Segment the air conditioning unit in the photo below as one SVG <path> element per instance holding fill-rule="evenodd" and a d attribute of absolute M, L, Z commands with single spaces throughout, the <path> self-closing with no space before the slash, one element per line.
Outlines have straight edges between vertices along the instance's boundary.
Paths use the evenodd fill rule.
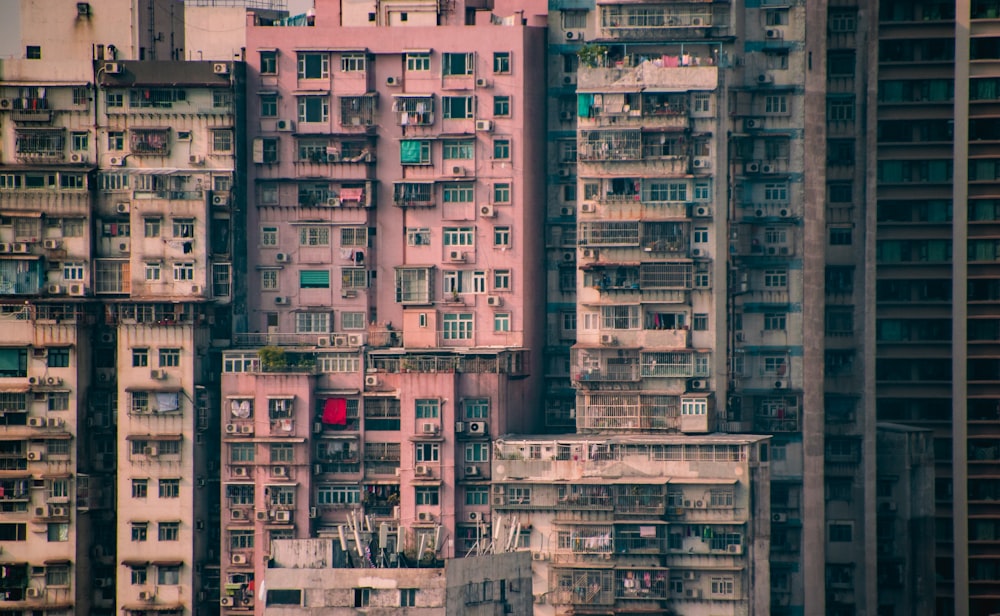
<path fill-rule="evenodd" d="M 685 589 L 684 594 L 685 598 L 692 599 L 696 599 L 701 598 L 702 593 L 701 589 Z"/>
<path fill-rule="evenodd" d="M 693 379 L 689 381 L 689 388 L 692 390 L 706 390 L 708 387 L 708 381 L 701 379 Z"/>
<path fill-rule="evenodd" d="M 44 457 L 43 453 L 39 451 L 29 451 L 27 454 L 27 461 L 43 461 Z"/>
<path fill-rule="evenodd" d="M 243 434 L 253 434 L 254 432 L 254 426 L 251 424 L 246 424 L 241 426 L 240 431 Z"/>
<path fill-rule="evenodd" d="M 696 27 L 700 27 L 704 25 L 704 21 L 703 18 L 699 17 L 695 17 L 691 19 L 691 25 Z"/>
<path fill-rule="evenodd" d="M 56 239 L 47 239 L 43 241 L 43 247 L 48 250 L 54 250 L 60 248 L 61 242 Z"/>
<path fill-rule="evenodd" d="M 474 435 L 486 435 L 488 432 L 488 424 L 485 422 L 479 421 L 481 422 L 468 422 L 468 433 Z"/>
<path fill-rule="evenodd" d="M 391 76 L 386 78 L 386 85 L 392 87 L 398 86 L 401 84 L 401 80 L 399 77 Z"/>
<path fill-rule="evenodd" d="M 341 294 L 342 299 L 348 299 L 357 297 L 357 291 L 353 289 L 342 289 Z"/>
<path fill-rule="evenodd" d="M 474 466 L 465 466 L 465 476 L 467 477 L 480 476 L 480 467 L 472 465 Z"/>
<path fill-rule="evenodd" d="M 67 517 L 69 514 L 69 508 L 61 506 L 55 506 L 51 508 L 51 515 L 54 517 Z"/>
<path fill-rule="evenodd" d="M 115 75 L 121 74 L 124 70 L 123 64 L 116 62 L 108 62 L 104 64 L 104 71 L 106 74 Z"/>
<path fill-rule="evenodd" d="M 584 37 L 583 32 L 577 31 L 570 31 L 566 33 L 566 40 L 571 40 L 582 41 Z"/>
<path fill-rule="evenodd" d="M 475 126 L 476 131 L 487 132 L 491 132 L 493 129 L 493 122 L 490 120 L 477 120 Z"/>
<path fill-rule="evenodd" d="M 227 423 L 224 431 L 228 434 L 235 434 L 239 432 L 239 427 L 237 424 Z"/>
<path fill-rule="evenodd" d="M 414 466 L 414 474 L 417 476 L 426 476 L 430 475 L 430 467 L 427 465 L 423 465 L 422 464 Z"/>
<path fill-rule="evenodd" d="M 222 194 L 213 194 L 212 201 L 213 206 L 227 206 L 229 203 L 229 199 L 228 195 Z"/>
<path fill-rule="evenodd" d="M 487 79 L 483 78 L 478 78 L 476 81 L 476 87 L 483 88 L 489 88 L 491 85 L 489 81 Z"/>
<path fill-rule="evenodd" d="M 246 477 L 249 475 L 247 467 L 243 466 L 237 466 L 232 468 L 232 473 L 234 477 Z"/>
<path fill-rule="evenodd" d="M 597 209 L 597 204 L 593 202 L 583 202 L 580 207 L 580 211 L 583 213 L 596 213 Z"/>
<path fill-rule="evenodd" d="M 158 457 L 158 451 L 157 447 L 152 446 L 148 446 L 143 449 L 143 454 L 150 457 Z"/>
<path fill-rule="evenodd" d="M 118 202 L 115 207 L 116 213 L 121 214 L 128 214 L 130 211 L 130 202 Z"/>
<path fill-rule="evenodd" d="M 770 28 L 765 31 L 765 35 L 766 39 L 783 39 L 783 34 L 782 30 L 775 28 Z"/>
<path fill-rule="evenodd" d="M 743 554 L 743 546 L 739 544 L 731 544 L 727 546 L 727 552 L 731 554 Z"/>
<path fill-rule="evenodd" d="M 448 260 L 451 262 L 465 262 L 465 253 L 461 251 L 453 250 L 448 252 Z"/>
<path fill-rule="evenodd" d="M 69 295 L 74 296 L 81 296 L 85 295 L 85 286 L 82 284 L 71 284 L 68 291 Z"/>
<path fill-rule="evenodd" d="M 768 246 L 767 249 L 767 254 L 770 255 L 776 255 L 778 251 L 777 247 L 775 246 Z"/>
<path fill-rule="evenodd" d="M 600 343 L 603 345 L 614 345 L 618 342 L 615 336 L 608 334 L 603 334 L 600 338 Z"/>
<path fill-rule="evenodd" d="M 272 469 L 272 476 L 279 477 L 288 477 L 288 468 L 284 466 L 273 466 Z"/>
<path fill-rule="evenodd" d="M 280 119 L 276 121 L 275 127 L 277 131 L 282 132 L 290 132 L 294 130 L 294 122 L 290 120 L 286 119 Z"/>
<path fill-rule="evenodd" d="M 771 522 L 782 523 L 787 522 L 787 514 L 783 513 L 774 513 L 773 512 Z"/>
<path fill-rule="evenodd" d="M 65 420 L 61 418 L 48 418 L 46 421 L 46 426 L 52 428 L 62 428 L 65 424 Z"/>
<path fill-rule="evenodd" d="M 317 341 L 317 347 L 331 347 L 331 338 L 328 336 L 320 336 Z"/>
<path fill-rule="evenodd" d="M 278 305 L 287 305 L 289 302 L 288 298 L 283 296 L 279 296 L 275 297 L 275 304 Z"/>
<path fill-rule="evenodd" d="M 10 243 L 0 243 L 0 253 L 10 253 L 12 250 L 12 244 Z"/>
<path fill-rule="evenodd" d="M 789 386 L 789 382 L 786 380 L 776 380 L 774 383 L 774 389 L 787 389 Z"/>
<path fill-rule="evenodd" d="M 379 378 L 375 375 L 365 375 L 365 387 L 377 387 L 379 384 Z"/>
<path fill-rule="evenodd" d="M 758 130 L 763 127 L 763 123 L 761 119 L 755 118 L 748 118 L 744 120 L 744 126 L 745 130 Z"/>
<path fill-rule="evenodd" d="M 788 218 L 792 216 L 792 214 L 791 210 L 786 208 L 781 208 L 778 213 L 779 217 L 784 218 Z"/>
<path fill-rule="evenodd" d="M 282 510 L 275 513 L 275 521 L 283 523 L 288 523 L 291 519 L 291 515 L 289 511 Z"/>
<path fill-rule="evenodd" d="M 329 197 L 326 202 L 328 207 L 339 207 L 343 204 L 339 197 Z"/>
<path fill-rule="evenodd" d="M 574 261 L 576 256 L 575 252 L 571 251 L 565 251 L 562 256 L 563 261 L 568 263 Z"/>
<path fill-rule="evenodd" d="M 425 523 L 433 521 L 433 515 L 429 512 L 418 512 L 417 516 L 418 523 L 419 522 Z"/>
<path fill-rule="evenodd" d="M 35 417 L 29 417 L 28 420 L 28 426 L 35 428 L 41 428 L 46 426 L 45 418 Z"/>
<path fill-rule="evenodd" d="M 41 589 L 30 587 L 26 589 L 26 597 L 30 599 L 37 599 L 43 597 L 43 592 Z"/>
<path fill-rule="evenodd" d="M 349 334 L 347 337 L 347 346 L 353 347 L 362 346 L 364 343 L 364 338 L 362 334 Z"/>
<path fill-rule="evenodd" d="M 255 511 L 255 519 L 258 521 L 266 521 L 269 519 L 269 515 L 267 511 L 263 510 Z"/>
<path fill-rule="evenodd" d="M 422 434 L 437 434 L 439 430 L 438 424 L 430 422 L 426 422 L 422 424 Z"/>
<path fill-rule="evenodd" d="M 757 84 L 769 84 L 773 83 L 773 78 L 770 74 L 766 73 L 762 73 L 757 76 Z"/>
<path fill-rule="evenodd" d="M 204 157 L 200 155 L 192 154 L 194 155 L 189 155 L 189 165 L 203 165 L 205 161 Z"/>
<path fill-rule="evenodd" d="M 25 254 L 29 252 L 29 244 L 24 242 L 21 242 L 12 244 L 12 253 Z"/>
<path fill-rule="evenodd" d="M 487 305 L 493 307 L 499 307 L 503 305 L 503 298 L 499 296 L 494 296 L 490 295 L 492 296 L 487 296 Z"/>
<path fill-rule="evenodd" d="M 598 259 L 600 254 L 598 249 L 591 248 L 587 248 L 582 251 L 583 258 L 588 259 Z"/>
<path fill-rule="evenodd" d="M 575 213 L 575 208 L 571 206 L 563 206 L 560 211 L 561 216 L 573 216 Z"/>
<path fill-rule="evenodd" d="M 563 178 L 567 178 L 571 177 L 571 171 L 572 170 L 563 168 L 564 169 L 559 169 L 557 172 L 558 177 Z"/>
<path fill-rule="evenodd" d="M 774 164 L 765 163 L 760 165 L 760 169 L 761 173 L 766 174 L 773 174 L 777 172 L 777 168 Z"/>
<path fill-rule="evenodd" d="M 695 217 L 712 217 L 712 212 L 711 207 L 702 205 L 694 207 L 693 212 Z"/>
<path fill-rule="evenodd" d="M 0 98 L 0 109 L 7 110 L 11 108 L 13 104 L 13 99 L 7 98 Z"/>
<path fill-rule="evenodd" d="M 759 173 L 761 168 L 760 163 L 756 162 L 750 162 L 745 164 L 744 169 L 746 173 Z"/>
<path fill-rule="evenodd" d="M 229 66 L 227 63 L 218 63 L 213 63 L 213 73 L 220 75 L 225 75 L 229 74 Z"/>
<path fill-rule="evenodd" d="M 331 337 L 332 346 L 337 347 L 344 347 L 348 346 L 348 340 L 346 335 L 337 335 Z"/>
<path fill-rule="evenodd" d="M 220 606 L 225 607 L 232 607 L 234 604 L 234 597 L 225 596 L 220 598 Z M 234 555 L 234 559 L 235 557 L 237 555 Z"/>
<path fill-rule="evenodd" d="M 492 218 L 496 216 L 496 212 L 493 205 L 483 205 L 480 209 L 480 213 L 481 217 L 488 218 Z"/>
<path fill-rule="evenodd" d="M 704 249 L 697 248 L 693 248 L 691 251 L 691 255 L 696 258 L 703 257 L 705 256 L 706 252 Z"/>
<path fill-rule="evenodd" d="M 150 373 L 151 378 L 157 380 L 162 380 L 166 378 L 167 374 L 165 370 L 161 369 L 152 369 Z"/>
<path fill-rule="evenodd" d="M 542 561 L 546 560 L 546 554 L 542 552 L 532 552 L 532 560 L 537 561 Z"/>
<path fill-rule="evenodd" d="M 41 518 L 48 517 L 48 509 L 43 506 L 35 506 L 33 512 L 34 510 L 34 517 Z"/>
<path fill-rule="evenodd" d="M 63 381 L 62 377 L 56 377 L 47 377 L 46 380 L 47 385 L 52 386 L 57 386 L 62 385 Z"/>
<path fill-rule="evenodd" d="M 247 564 L 247 557 L 243 554 L 233 554 L 231 557 L 231 564 L 236 565 L 243 565 Z"/>
<path fill-rule="evenodd" d="M 282 252 L 278 252 L 275 256 L 275 261 L 279 263 L 287 263 L 291 261 L 291 255 L 287 253 Z"/>
<path fill-rule="evenodd" d="M 696 157 L 693 161 L 693 167 L 697 169 L 707 169 L 711 167 L 711 160 L 706 157 Z"/>
<path fill-rule="evenodd" d="M 456 166 L 449 167 L 448 171 L 448 175 L 456 177 L 464 177 L 465 173 L 465 168 L 462 166 Z"/>
<path fill-rule="evenodd" d="M 577 81 L 576 75 L 566 75 L 563 79 L 563 85 L 569 86 L 572 85 L 576 85 Z"/>
<path fill-rule="evenodd" d="M 74 153 L 70 155 L 70 162 L 83 164 L 88 162 L 86 154 L 78 153 Z"/>
<path fill-rule="evenodd" d="M 125 162 L 124 157 L 117 156 L 113 156 L 109 158 L 109 165 L 113 167 L 119 167 L 124 166 Z"/>

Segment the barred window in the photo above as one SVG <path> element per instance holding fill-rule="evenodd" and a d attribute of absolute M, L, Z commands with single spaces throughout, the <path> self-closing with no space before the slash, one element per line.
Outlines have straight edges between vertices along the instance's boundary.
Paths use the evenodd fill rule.
<path fill-rule="evenodd" d="M 368 271 L 362 267 L 346 267 L 341 269 L 342 278 L 341 285 L 343 289 L 365 289 L 368 285 Z"/>
<path fill-rule="evenodd" d="M 341 246 L 367 247 L 368 243 L 368 227 L 345 227 L 340 229 L 340 242 Z"/>

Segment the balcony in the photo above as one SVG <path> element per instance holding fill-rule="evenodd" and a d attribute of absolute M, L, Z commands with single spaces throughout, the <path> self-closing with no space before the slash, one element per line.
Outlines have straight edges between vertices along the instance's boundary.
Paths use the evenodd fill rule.
<path fill-rule="evenodd" d="M 712 91 L 718 87 L 718 68 L 713 65 L 680 65 L 681 56 L 665 56 L 653 60 L 642 60 L 635 66 L 628 65 L 624 60 L 620 62 L 608 61 L 608 66 L 587 67 L 581 66 L 578 72 L 578 92 L 585 93 L 660 91 L 695 90 Z M 706 47 L 704 57 L 707 62 L 712 59 L 711 50 Z"/>
<path fill-rule="evenodd" d="M 675 396 L 651 395 L 625 392 L 613 393 L 587 393 L 578 401 L 577 412 L 577 427 L 579 431 L 634 430 L 680 431 L 680 409 L 679 398 Z"/>
<path fill-rule="evenodd" d="M 624 2 L 599 2 L 600 18 L 599 26 L 604 36 L 618 40 L 643 41 L 647 40 L 658 41 L 678 39 L 703 38 L 713 29 L 726 28 L 726 13 L 721 13 L 717 16 L 713 14 L 713 6 L 709 0 L 702 0 L 684 5 L 644 4 L 640 6 Z"/>
<path fill-rule="evenodd" d="M 398 126 L 432 126 L 435 118 L 435 98 L 431 95 L 400 95 L 395 98 L 392 109 Z"/>
<path fill-rule="evenodd" d="M 169 135 L 170 129 L 133 129 L 129 131 L 129 135 L 130 153 L 135 156 L 166 156 L 170 154 L 169 143 Z"/>
<path fill-rule="evenodd" d="M 417 207 L 432 207 L 436 206 L 434 184 L 431 182 L 403 182 L 394 184 L 393 197 L 393 206 L 404 208 Z"/>

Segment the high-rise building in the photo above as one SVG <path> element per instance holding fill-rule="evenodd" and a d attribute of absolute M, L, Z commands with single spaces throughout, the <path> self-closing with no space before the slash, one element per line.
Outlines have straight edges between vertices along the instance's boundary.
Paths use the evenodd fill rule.
<path fill-rule="evenodd" d="M 228 516 L 222 540 L 223 608 L 264 607 L 249 590 L 263 580 L 270 540 L 332 534 L 353 514 L 407 529 L 406 540 L 417 543 L 450 538 L 435 549 L 441 557 L 463 556 L 475 543 L 478 516 L 488 517 L 490 435 L 534 429 L 539 386 L 544 288 L 541 235 L 544 176 L 544 123 L 534 121 L 544 106 L 544 30 L 534 18 L 435 2 L 383 3 L 378 11 L 333 1 L 317 3 L 314 16 L 273 21 L 248 17 L 249 117 L 252 143 L 248 207 L 248 305 L 246 326 L 223 361 L 222 394 L 226 401 L 221 502 Z"/>

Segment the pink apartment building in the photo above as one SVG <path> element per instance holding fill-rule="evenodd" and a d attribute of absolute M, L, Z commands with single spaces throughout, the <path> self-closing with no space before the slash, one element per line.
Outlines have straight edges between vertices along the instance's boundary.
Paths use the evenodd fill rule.
<path fill-rule="evenodd" d="M 222 553 L 222 612 L 264 608 L 260 590 L 271 539 L 335 535 L 351 515 L 389 525 L 391 541 L 406 551 L 433 540 L 439 557 L 464 556 L 489 512 L 490 436 L 537 428 L 540 366 L 544 323 L 543 226 L 545 166 L 544 18 L 456 5 L 445 11 L 435 2 L 383 3 L 371 12 L 318 0 L 314 17 L 274 23 L 248 16 L 248 133 L 253 136 L 248 193 L 248 333 L 238 337 L 239 350 L 226 352 L 223 368 Z"/>

